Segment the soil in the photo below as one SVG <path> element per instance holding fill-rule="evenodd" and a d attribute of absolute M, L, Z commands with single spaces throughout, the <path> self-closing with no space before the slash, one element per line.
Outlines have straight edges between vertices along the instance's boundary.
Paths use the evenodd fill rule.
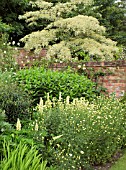
<path fill-rule="evenodd" d="M 112 166 L 123 154 L 123 152 L 122 151 L 118 151 L 112 158 L 112 161 L 107 163 L 103 165 L 99 165 L 93 166 L 94 170 L 109 170 Z"/>

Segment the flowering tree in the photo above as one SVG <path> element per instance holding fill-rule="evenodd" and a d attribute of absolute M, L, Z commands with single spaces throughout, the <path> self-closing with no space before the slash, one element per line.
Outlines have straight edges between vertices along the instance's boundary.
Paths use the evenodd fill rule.
<path fill-rule="evenodd" d="M 25 48 L 29 50 L 34 49 L 36 53 L 39 53 L 42 48 L 47 48 L 47 53 L 46 57 L 49 59 L 56 58 L 64 60 L 65 59 L 70 59 L 76 57 L 80 57 L 80 59 L 88 60 L 92 58 L 92 59 L 97 60 L 113 60 L 119 51 L 117 47 L 115 42 L 110 39 L 105 38 L 104 33 L 105 35 L 105 27 L 101 26 L 98 20 L 91 16 L 81 15 L 80 16 L 78 12 L 79 6 L 83 7 L 84 9 L 93 4 L 93 0 L 70 0 L 64 3 L 53 3 L 41 0 L 37 0 L 36 2 L 30 2 L 35 10 L 27 12 L 22 16 L 20 16 L 20 19 L 25 19 L 28 24 L 36 27 L 36 26 L 46 23 L 43 27 L 39 27 L 39 30 L 25 36 L 21 41 L 25 42 Z M 74 16 L 70 17 L 73 12 Z"/>

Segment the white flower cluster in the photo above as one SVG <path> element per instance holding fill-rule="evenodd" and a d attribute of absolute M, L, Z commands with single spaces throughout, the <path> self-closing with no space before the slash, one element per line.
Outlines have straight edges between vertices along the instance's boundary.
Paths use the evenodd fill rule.
<path fill-rule="evenodd" d="M 19 19 L 25 19 L 26 21 L 27 22 L 31 24 L 29 25 L 36 24 L 36 22 L 35 21 L 39 19 L 46 19 L 51 21 L 59 19 L 60 16 L 61 18 L 63 13 L 67 13 L 69 11 L 75 10 L 77 9 L 77 5 L 79 4 L 83 4 L 84 6 L 92 4 L 94 2 L 91 0 L 71 0 L 70 2 L 62 3 L 58 3 L 54 6 L 53 7 L 53 3 L 47 2 L 42 0 L 38 0 L 34 2 L 30 2 L 34 8 L 36 6 L 41 9 L 36 11 L 31 12 L 30 10 L 30 12 L 26 12 L 24 15 L 20 16 L 19 15 Z"/>
<path fill-rule="evenodd" d="M 89 56 L 95 56 L 96 59 L 101 60 L 112 60 L 114 59 L 114 55 L 118 53 L 119 51 L 117 47 L 116 48 L 116 43 L 109 39 L 105 38 L 104 34 L 105 32 L 105 27 L 99 25 L 99 21 L 95 18 L 90 16 L 79 15 L 71 18 L 62 18 L 62 15 L 68 11 L 76 10 L 78 4 L 88 5 L 92 3 L 92 0 L 71 0 L 70 2 L 62 3 L 58 3 L 54 5 L 52 3 L 46 2 L 42 0 L 38 0 L 33 4 L 38 6 L 41 10 L 31 12 L 27 12 L 22 16 L 19 17 L 27 20 L 25 21 L 31 24 L 37 24 L 37 20 L 40 19 L 45 19 L 49 21 L 54 21 L 49 24 L 48 24 L 46 28 L 41 31 L 32 32 L 31 34 L 27 35 L 23 38 L 21 40 L 26 43 L 25 44 L 25 48 L 29 50 L 31 49 L 35 49 L 35 52 L 38 53 L 41 51 L 41 48 L 46 47 L 47 49 L 47 58 L 56 57 L 54 58 L 64 59 L 62 58 L 70 59 L 72 55 L 73 53 L 74 55 L 74 47 L 80 49 L 84 52 L 88 52 Z"/>
<path fill-rule="evenodd" d="M 52 57 L 54 57 L 62 60 L 65 59 L 69 60 L 71 58 L 71 54 L 70 49 L 66 46 L 64 41 L 61 41 L 60 43 L 52 45 L 53 46 L 50 46 L 47 52 L 47 56 L 45 56 L 49 59 Z"/>
<path fill-rule="evenodd" d="M 70 31 L 74 31 L 75 36 L 82 35 L 80 36 L 85 35 L 89 35 L 93 32 L 95 32 L 99 34 L 105 33 L 105 29 L 104 27 L 99 25 L 99 21 L 95 18 L 91 16 L 77 15 L 79 16 L 72 17 L 74 18 L 69 18 L 56 21 L 48 26 L 47 25 L 47 29 L 54 26 L 55 27 L 67 30 L 67 31 L 72 30 Z"/>
<path fill-rule="evenodd" d="M 32 7 L 36 7 L 36 6 L 40 8 L 41 9 L 47 9 L 53 6 L 53 3 L 44 1 L 42 0 L 36 0 L 35 2 L 31 1 L 30 0 L 30 5 L 31 3 Z"/>
<path fill-rule="evenodd" d="M 40 51 L 42 47 L 47 47 L 49 44 L 49 42 L 56 39 L 56 30 L 51 29 L 53 30 L 45 30 L 34 32 L 33 31 L 30 35 L 26 35 L 23 39 L 20 39 L 25 42 L 26 42 L 25 47 L 27 49 L 34 49 L 32 48 L 36 49 L 35 51 L 36 53 L 40 53 L 38 52 Z"/>

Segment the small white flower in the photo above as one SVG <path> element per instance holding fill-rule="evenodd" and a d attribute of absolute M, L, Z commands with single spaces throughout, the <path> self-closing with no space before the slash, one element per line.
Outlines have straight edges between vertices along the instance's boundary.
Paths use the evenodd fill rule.
<path fill-rule="evenodd" d="M 4 51 L 4 54 L 6 54 L 6 51 Z"/>
<path fill-rule="evenodd" d="M 71 153 L 68 155 L 72 157 L 72 154 Z"/>
<path fill-rule="evenodd" d="M 12 41 L 12 45 L 15 45 L 15 41 Z"/>
<path fill-rule="evenodd" d="M 27 60 L 27 63 L 30 63 L 30 60 Z"/>
<path fill-rule="evenodd" d="M 84 67 L 81 69 L 86 70 L 86 67 Z"/>
<path fill-rule="evenodd" d="M 79 70 L 81 67 L 81 65 L 78 65 Z"/>
<path fill-rule="evenodd" d="M 84 154 L 84 152 L 82 151 L 79 152 L 82 154 Z"/>
<path fill-rule="evenodd" d="M 1 132 L 4 132 L 4 129 L 2 127 Z"/>
<path fill-rule="evenodd" d="M 60 16 L 60 12 L 59 13 L 58 11 L 57 16 Z"/>
<path fill-rule="evenodd" d="M 18 41 L 17 45 L 20 46 L 20 43 Z"/>

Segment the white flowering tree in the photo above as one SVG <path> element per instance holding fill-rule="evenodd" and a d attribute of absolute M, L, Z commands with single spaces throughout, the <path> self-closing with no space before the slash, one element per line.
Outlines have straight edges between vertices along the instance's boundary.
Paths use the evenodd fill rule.
<path fill-rule="evenodd" d="M 35 10 L 27 12 L 22 16 L 20 16 L 20 19 L 25 19 L 28 24 L 35 27 L 39 24 L 39 25 L 44 25 L 43 23 L 46 23 L 41 31 L 40 26 L 38 31 L 35 31 L 21 39 L 25 44 L 25 48 L 29 50 L 35 50 L 36 54 L 40 52 L 42 48 L 47 48 L 47 53 L 46 57 L 49 59 L 56 58 L 62 60 L 66 59 L 70 60 L 75 57 L 80 57 L 80 59 L 88 60 L 91 58 L 98 61 L 113 60 L 119 51 L 117 47 L 115 42 L 110 39 L 108 39 L 104 36 L 105 32 L 105 27 L 101 26 L 98 20 L 92 16 L 80 15 L 77 13 L 79 9 L 78 7 L 81 6 L 81 9 L 91 5 L 92 5 L 93 1 L 91 0 L 70 0 L 64 3 L 53 3 L 41 0 L 37 0 L 36 2 L 30 2 Z M 74 16 L 70 17 L 73 12 Z"/>

